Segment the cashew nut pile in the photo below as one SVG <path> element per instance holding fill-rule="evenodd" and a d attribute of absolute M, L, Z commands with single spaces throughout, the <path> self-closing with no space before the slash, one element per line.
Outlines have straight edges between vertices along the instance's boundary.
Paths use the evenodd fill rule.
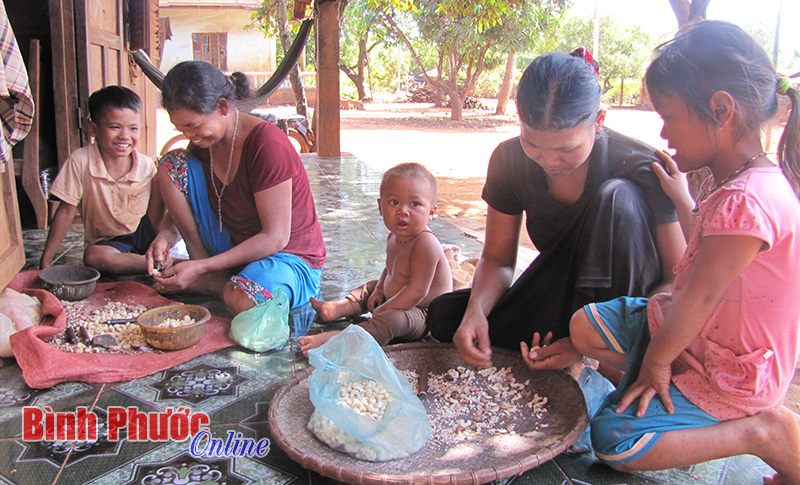
<path fill-rule="evenodd" d="M 385 388 L 385 387 L 376 381 L 366 380 L 358 380 L 356 381 L 348 381 L 342 382 L 339 399 L 339 403 L 344 405 L 353 409 L 358 413 L 372 418 L 376 420 L 380 420 L 385 412 L 386 406 L 391 399 L 389 392 Z"/>
<path fill-rule="evenodd" d="M 181 318 L 168 318 L 161 322 L 151 326 L 157 328 L 175 328 L 183 326 L 187 326 L 196 323 L 196 320 L 192 318 L 188 315 L 185 315 Z"/>
<path fill-rule="evenodd" d="M 307 428 L 323 442 L 335 449 L 342 451 L 363 460 L 372 461 L 385 461 L 407 457 L 409 453 L 399 448 L 389 449 L 372 446 L 362 442 L 346 433 L 334 422 L 315 410 L 308 423 Z M 379 421 L 383 417 L 387 404 L 392 400 L 391 396 L 384 386 L 374 380 L 358 380 L 341 382 L 341 388 L 338 402 L 354 410 L 358 413 Z M 391 430 L 383 429 L 372 438 L 380 441 L 391 442 Z M 380 434 L 387 434 L 386 438 L 382 440 Z"/>
<path fill-rule="evenodd" d="M 440 444 L 449 446 L 467 441 L 477 435 L 516 434 L 514 423 L 532 415 L 539 420 L 546 411 L 547 399 L 526 389 L 530 382 L 518 383 L 509 367 L 499 369 L 492 367 L 476 371 L 460 366 L 441 374 L 428 373 L 428 414 L 432 429 L 431 440 Z M 417 393 L 418 375 L 412 371 L 403 371 Z M 541 423 L 541 428 L 548 425 Z"/>
<path fill-rule="evenodd" d="M 155 351 L 146 342 L 140 327 L 134 323 L 122 323 L 110 325 L 102 322 L 110 320 L 134 318 L 149 309 L 142 305 L 131 305 L 119 302 L 110 302 L 91 311 L 87 311 L 87 304 L 83 301 L 73 302 L 62 300 L 66 315 L 66 330 L 52 338 L 47 342 L 57 349 L 68 352 L 87 353 L 122 353 L 131 354 Z M 96 337 L 102 335 L 110 335 L 118 343 L 107 348 L 96 344 Z"/>

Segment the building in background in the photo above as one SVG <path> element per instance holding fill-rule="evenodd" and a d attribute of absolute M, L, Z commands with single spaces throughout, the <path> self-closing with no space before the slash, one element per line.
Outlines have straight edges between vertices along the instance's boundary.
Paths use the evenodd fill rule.
<path fill-rule="evenodd" d="M 251 15 L 261 6 L 258 0 L 159 0 L 159 16 L 163 19 L 168 19 L 170 36 L 165 39 L 160 69 L 165 72 L 177 63 L 188 60 L 200 60 L 210 62 L 225 72 L 240 71 L 248 73 L 272 73 L 276 67 L 276 41 L 256 28 L 246 28 L 251 22 Z"/>

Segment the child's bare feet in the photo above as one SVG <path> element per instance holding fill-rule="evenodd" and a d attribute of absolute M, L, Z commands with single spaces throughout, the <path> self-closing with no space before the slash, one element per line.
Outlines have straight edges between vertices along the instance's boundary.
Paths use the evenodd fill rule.
<path fill-rule="evenodd" d="M 317 313 L 319 321 L 327 322 L 336 320 L 345 316 L 355 316 L 353 305 L 349 300 L 345 299 L 334 301 L 322 301 L 312 297 L 310 299 L 310 303 L 312 307 Z"/>
<path fill-rule="evenodd" d="M 331 338 L 341 332 L 337 331 L 330 331 L 317 334 L 304 336 L 297 340 L 300 347 L 300 349 L 304 356 L 308 357 L 308 351 L 319 347 L 325 343 Z"/>
<path fill-rule="evenodd" d="M 772 485 L 795 484 L 800 484 L 800 424 L 795 414 L 786 409 L 782 407 L 758 414 L 752 418 L 758 419 L 758 427 L 764 430 L 766 435 L 764 440 L 758 446 L 758 456 L 778 472 L 770 477 L 764 477 L 764 483 Z"/>

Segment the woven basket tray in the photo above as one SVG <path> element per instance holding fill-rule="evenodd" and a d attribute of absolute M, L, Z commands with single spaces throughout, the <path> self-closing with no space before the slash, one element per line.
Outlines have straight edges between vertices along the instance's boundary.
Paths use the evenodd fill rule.
<path fill-rule="evenodd" d="M 268 418 L 273 440 L 293 459 L 304 467 L 340 481 L 359 484 L 408 483 L 480 484 L 519 474 L 551 459 L 567 449 L 587 427 L 588 419 L 584 398 L 576 381 L 562 371 L 533 371 L 526 366 L 519 354 L 503 349 L 493 348 L 493 362 L 496 367 L 510 367 L 517 381 L 522 383 L 529 379 L 528 390 L 548 398 L 547 411 L 539 419 L 531 414 L 515 422 L 515 434 L 497 435 L 479 434 L 468 441 L 454 445 L 435 444 L 431 441 L 421 450 L 408 458 L 385 462 L 371 462 L 360 460 L 331 448 L 317 439 L 306 427 L 313 410 L 309 397 L 308 378 L 314 368 L 308 368 L 291 378 L 280 388 L 271 401 Z M 454 345 L 433 343 L 411 343 L 385 347 L 386 354 L 398 369 L 441 374 L 452 368 L 464 365 Z"/>

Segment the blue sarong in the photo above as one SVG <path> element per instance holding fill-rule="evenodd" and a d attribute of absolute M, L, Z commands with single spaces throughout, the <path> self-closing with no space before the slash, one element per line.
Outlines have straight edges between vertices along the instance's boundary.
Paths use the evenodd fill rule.
<path fill-rule="evenodd" d="M 273 293 L 280 287 L 285 294 L 289 295 L 292 309 L 308 302 L 310 297 L 316 296 L 320 292 L 322 269 L 314 269 L 305 261 L 295 255 L 286 253 L 276 253 L 267 257 L 248 264 L 242 271 L 231 277 L 232 284 L 243 292 L 256 304 L 271 298 Z M 167 162 L 166 167 L 172 180 L 185 195 L 191 206 L 203 245 L 210 256 L 220 254 L 234 247 L 229 232 L 223 221 L 222 227 L 217 214 L 210 204 L 202 162 L 188 150 L 174 150 L 162 157 L 161 163 Z"/>

